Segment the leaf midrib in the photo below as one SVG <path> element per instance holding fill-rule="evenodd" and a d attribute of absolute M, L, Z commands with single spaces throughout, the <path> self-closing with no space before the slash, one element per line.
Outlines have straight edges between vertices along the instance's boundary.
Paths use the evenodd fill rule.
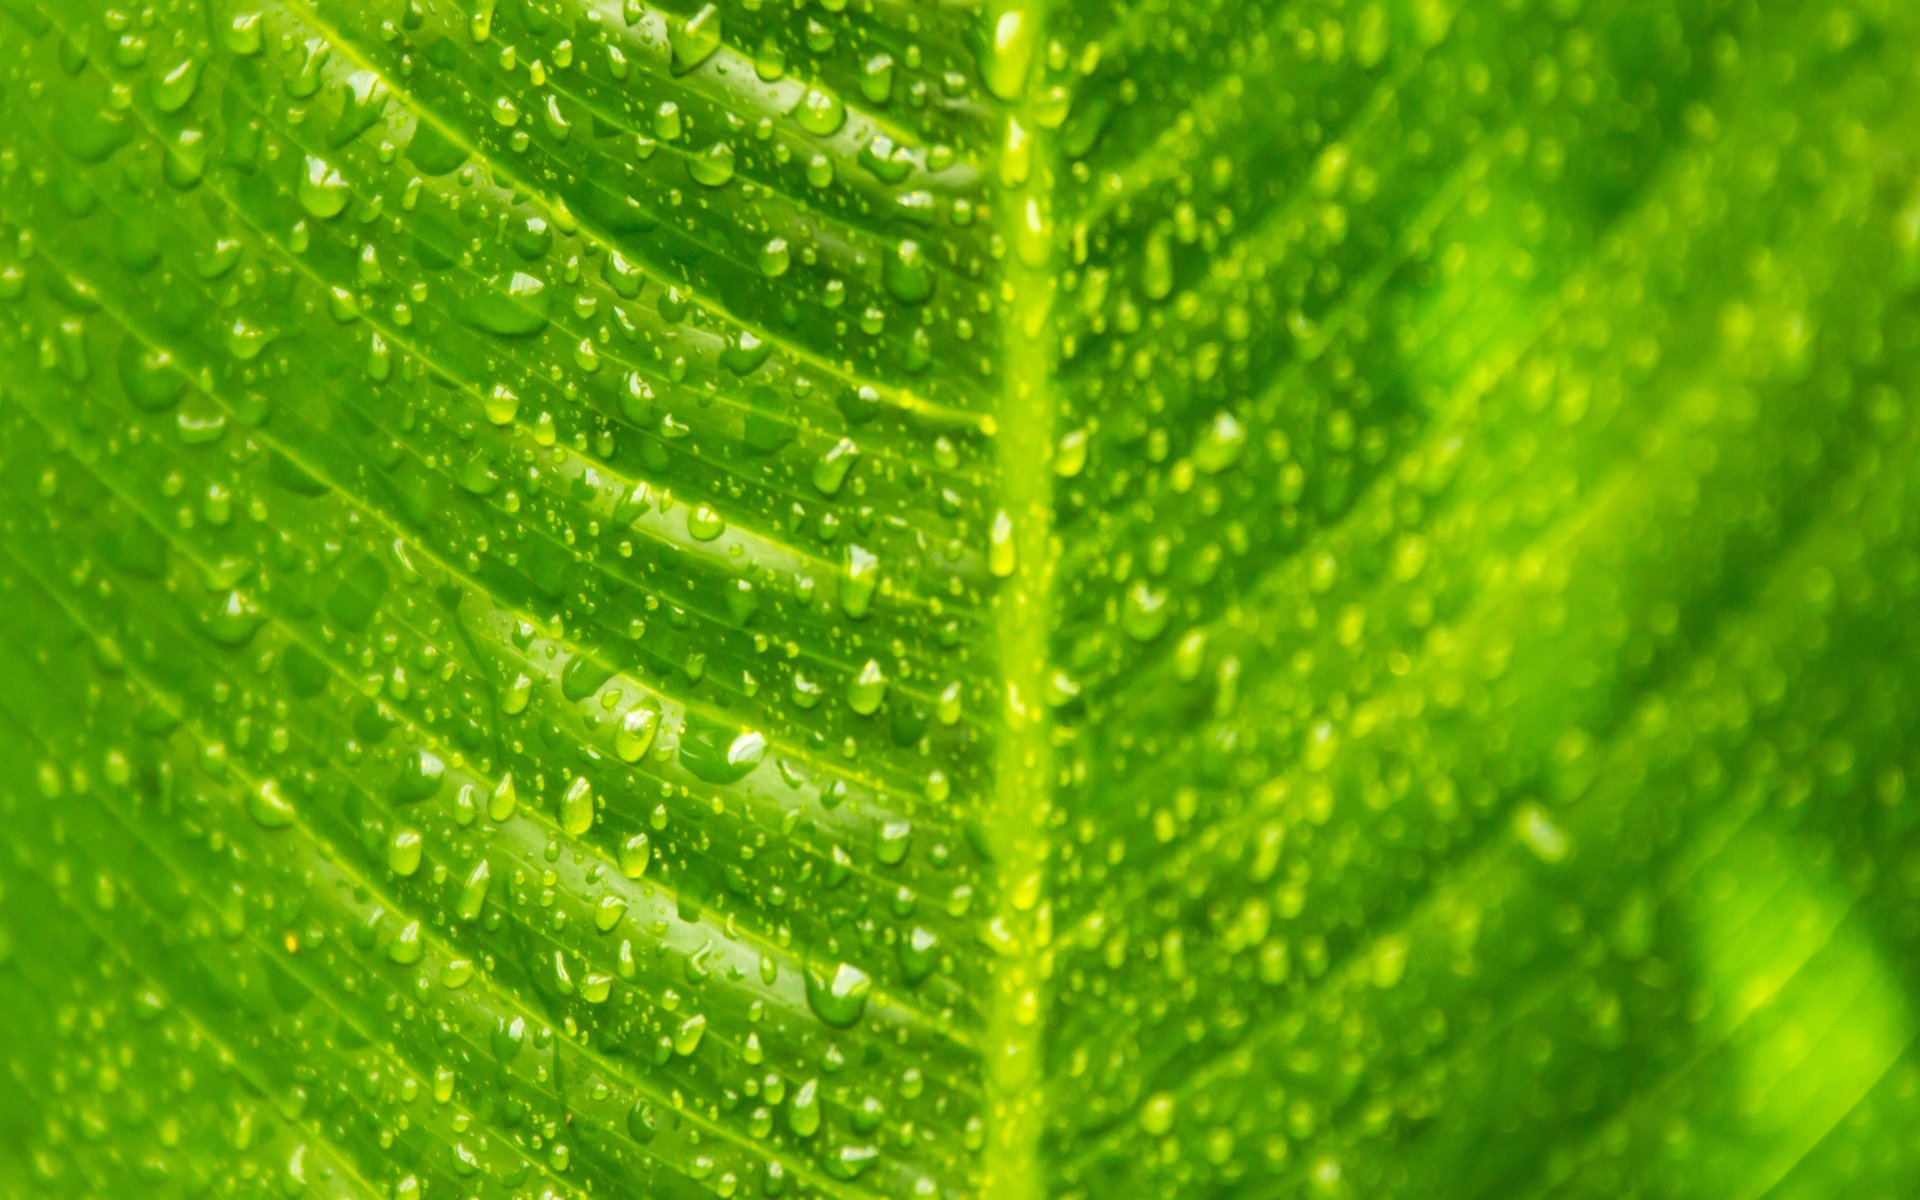
<path fill-rule="evenodd" d="M 1008 103 L 996 165 L 995 208 L 1001 267 L 1002 347 L 996 442 L 999 508 L 993 520 L 1010 522 L 1012 559 L 993 602 L 1001 695 L 993 790 L 983 815 L 995 874 L 995 902 L 986 937 L 996 950 L 986 1011 L 984 1076 L 987 1132 L 981 1167 L 981 1194 L 989 1200 L 1036 1200 L 1045 1194 L 1040 1146 L 1045 1114 L 1042 1058 L 1043 996 L 1051 922 L 1045 880 L 1056 768 L 1049 705 L 1056 550 L 1052 459 L 1059 405 L 1055 375 L 1052 147 L 1037 112 L 1040 63 L 1030 61 L 1019 94 Z M 1045 45 L 1046 0 L 1001 0 L 980 14 L 989 39 L 1009 21 L 1024 26 L 1028 47 Z"/>

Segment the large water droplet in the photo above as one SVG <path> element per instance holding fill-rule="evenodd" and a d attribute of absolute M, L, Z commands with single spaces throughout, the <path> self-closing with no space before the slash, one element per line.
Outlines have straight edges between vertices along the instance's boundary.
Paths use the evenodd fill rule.
<path fill-rule="evenodd" d="M 150 86 L 150 95 L 155 108 L 163 113 L 172 114 L 185 107 L 196 91 L 201 75 L 202 65 L 198 59 L 186 58 L 169 70 L 152 78 Z"/>
<path fill-rule="evenodd" d="M 641 706 L 630 710 L 622 716 L 614 737 L 614 747 L 616 755 L 625 763 L 635 763 L 641 760 L 653 744 L 659 723 L 659 711 L 651 707 Z"/>
<path fill-rule="evenodd" d="M 1037 26 L 1029 14 L 1021 9 L 1011 9 L 991 15 L 976 54 L 982 77 L 990 92 L 999 99 L 1009 101 L 1016 99 L 1023 93 L 1030 70 Z"/>
<path fill-rule="evenodd" d="M 717 6 L 710 3 L 705 5 L 683 23 L 669 21 L 669 37 L 672 71 L 677 74 L 683 74 L 692 70 L 714 54 L 720 48 L 722 29 L 721 15 Z"/>
<path fill-rule="evenodd" d="M 870 659 L 865 663 L 848 687 L 848 702 L 853 711 L 862 715 L 869 715 L 876 711 L 884 699 L 888 685 L 887 677 L 877 661 Z"/>
<path fill-rule="evenodd" d="M 586 776 L 577 776 L 562 797 L 560 808 L 560 824 L 563 831 L 571 836 L 582 836 L 591 829 L 595 819 L 595 802 L 591 784 Z"/>
<path fill-rule="evenodd" d="M 550 320 L 551 298 L 543 281 L 523 272 L 515 272 L 504 280 L 497 276 L 490 278 L 481 289 L 460 296 L 454 310 L 462 323 L 479 330 L 501 336 L 522 337 L 538 334 L 546 328 Z"/>
<path fill-rule="evenodd" d="M 910 304 L 922 303 L 930 297 L 933 289 L 933 275 L 925 251 L 917 241 L 909 239 L 900 242 L 883 261 L 883 279 L 888 292 L 897 300 Z"/>
<path fill-rule="evenodd" d="M 317 219 L 326 220 L 336 216 L 344 209 L 350 197 L 346 184 L 335 169 L 319 157 L 308 155 L 305 159 L 305 168 L 297 187 L 298 199 L 303 209 Z"/>
<path fill-rule="evenodd" d="M 394 833 L 389 843 L 387 854 L 387 865 L 394 873 L 403 877 L 409 877 L 416 873 L 422 861 L 423 841 L 420 833 L 416 830 L 403 828 Z"/>
<path fill-rule="evenodd" d="M 766 742 L 763 734 L 700 715 L 689 714 L 679 745 L 680 763 L 697 778 L 713 784 L 730 784 L 744 778 L 758 766 L 765 754 Z"/>
<path fill-rule="evenodd" d="M 818 88 L 809 88 L 803 97 L 796 112 L 796 119 L 803 129 L 818 136 L 829 136 L 839 131 L 846 119 L 844 104 L 836 95 Z"/>
<path fill-rule="evenodd" d="M 866 616 L 880 579 L 880 564 L 877 557 L 860 546 L 849 544 L 846 551 L 846 577 L 840 587 L 840 599 L 843 611 L 849 616 L 857 619 Z"/>
<path fill-rule="evenodd" d="M 840 963 L 832 966 L 809 966 L 806 971 L 805 990 L 810 1007 L 822 1021 L 837 1028 L 848 1028 L 856 1024 L 864 1013 L 871 984 L 870 976 L 850 964 Z"/>
<path fill-rule="evenodd" d="M 260 782 L 256 788 L 248 794 L 246 805 L 248 813 L 257 824 L 266 829 L 275 830 L 286 828 L 296 821 L 296 812 L 291 802 L 284 794 L 278 782 L 272 778 Z"/>
<path fill-rule="evenodd" d="M 699 184 L 712 188 L 724 186 L 733 178 L 735 171 L 735 153 L 730 143 L 716 142 L 705 150 L 691 156 L 687 160 L 688 174 Z"/>
<path fill-rule="evenodd" d="M 393 785 L 393 795 L 402 803 L 415 803 L 429 799 L 438 794 L 444 780 L 445 765 L 437 755 L 425 749 L 419 749 L 404 759 Z"/>

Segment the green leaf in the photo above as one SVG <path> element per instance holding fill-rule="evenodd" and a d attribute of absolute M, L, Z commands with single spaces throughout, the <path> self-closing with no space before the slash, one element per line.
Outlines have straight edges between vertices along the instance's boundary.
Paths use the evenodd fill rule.
<path fill-rule="evenodd" d="M 1920 1188 L 1919 974 L 1920 528 L 1920 11 L 1897 0 L 1197 0 L 1196 4 L 721 0 L 3 0 L 0 43 L 0 1194 L 63 1196 L 1079 1198 L 1908 1196 Z"/>

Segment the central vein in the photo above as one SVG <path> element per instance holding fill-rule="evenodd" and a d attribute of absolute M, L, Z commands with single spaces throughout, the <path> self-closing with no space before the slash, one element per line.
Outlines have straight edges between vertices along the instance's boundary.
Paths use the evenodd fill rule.
<path fill-rule="evenodd" d="M 1046 894 L 1049 826 L 1056 771 L 1047 699 L 1055 561 L 1052 481 L 1056 415 L 1053 310 L 1056 286 L 1051 215 L 1052 165 L 1036 119 L 1036 46 L 1042 44 L 1043 0 L 996 0 L 985 13 L 988 48 L 981 62 L 988 88 L 1007 105 L 998 166 L 996 221 L 1003 250 L 1000 309 L 1004 316 L 997 441 L 1000 511 L 995 515 L 990 565 L 1002 581 L 993 604 L 1003 695 L 994 790 L 986 817 L 998 877 L 990 932 L 996 951 L 988 1016 L 986 1077 L 987 1135 L 983 1150 L 982 1195 L 990 1200 L 1036 1200 L 1044 1194 L 1039 1146 L 1045 1117 L 1043 1104 L 1042 1021 L 1051 919 Z"/>

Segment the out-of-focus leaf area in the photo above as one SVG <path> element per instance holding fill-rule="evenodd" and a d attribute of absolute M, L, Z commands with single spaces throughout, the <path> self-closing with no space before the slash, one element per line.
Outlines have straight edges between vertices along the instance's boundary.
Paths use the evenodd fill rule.
<path fill-rule="evenodd" d="M 0 0 L 0 1196 L 58 1200 L 751 1200 L 1908 1200 L 1920 1185 L 1920 5 L 1871 0 Z"/>

